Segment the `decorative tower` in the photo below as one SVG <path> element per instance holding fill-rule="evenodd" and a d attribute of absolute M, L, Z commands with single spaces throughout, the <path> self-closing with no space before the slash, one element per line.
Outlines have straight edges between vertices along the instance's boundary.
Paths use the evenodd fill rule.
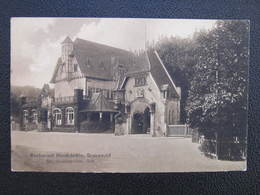
<path fill-rule="evenodd" d="M 64 65 L 63 69 L 67 74 L 68 72 L 68 76 L 69 78 L 69 74 L 72 70 L 72 59 L 71 55 L 73 50 L 73 42 L 70 38 L 70 37 L 67 36 L 63 42 L 61 43 L 62 47 L 62 61 Z"/>

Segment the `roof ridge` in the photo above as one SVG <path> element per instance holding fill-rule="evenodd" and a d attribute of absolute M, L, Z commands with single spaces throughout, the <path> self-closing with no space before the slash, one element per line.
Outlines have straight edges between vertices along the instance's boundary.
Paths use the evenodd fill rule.
<path fill-rule="evenodd" d="M 171 77 L 163 63 L 159 56 L 158 52 L 156 50 L 152 51 L 154 52 L 159 61 L 166 73 L 172 84 L 178 95 L 180 96 L 180 94 L 178 94 L 178 91 L 176 86 Z"/>
<path fill-rule="evenodd" d="M 133 52 L 124 49 L 112 46 L 102 43 L 92 41 L 80 38 L 76 38 L 74 41 L 74 43 L 77 41 L 83 41 L 88 43 L 95 44 L 100 46 L 109 48 L 119 50 L 125 52 L 133 54 L 131 53 Z"/>
<path fill-rule="evenodd" d="M 73 43 L 73 42 L 69 36 L 67 36 L 62 43 L 62 44 L 65 43 Z"/>

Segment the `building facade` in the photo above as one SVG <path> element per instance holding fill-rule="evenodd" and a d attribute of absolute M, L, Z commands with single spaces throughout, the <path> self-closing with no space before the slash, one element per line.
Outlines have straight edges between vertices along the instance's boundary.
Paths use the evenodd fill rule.
<path fill-rule="evenodd" d="M 53 74 L 50 83 L 54 84 L 54 96 L 48 92 L 49 88 L 45 85 L 40 96 L 36 101 L 30 101 L 24 97 L 20 99 L 22 104 L 21 117 L 21 122 L 23 129 L 31 129 L 35 128 L 44 130 L 72 132 L 91 132 L 114 133 L 118 135 L 133 134 L 150 134 L 154 136 L 163 136 L 167 135 L 167 129 L 168 125 L 179 124 L 180 118 L 180 107 L 181 91 L 179 87 L 176 87 L 173 81 L 156 51 L 146 51 L 141 54 L 135 54 L 131 52 L 86 40 L 77 39 L 73 42 L 68 36 L 61 44 L 62 55 L 58 60 Z"/>

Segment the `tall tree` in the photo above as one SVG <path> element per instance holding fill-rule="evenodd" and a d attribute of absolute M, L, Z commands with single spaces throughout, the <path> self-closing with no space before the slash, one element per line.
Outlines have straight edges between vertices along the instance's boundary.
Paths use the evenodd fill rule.
<path fill-rule="evenodd" d="M 197 38 L 198 45 L 197 56 L 198 61 L 195 67 L 195 73 L 191 83 L 186 110 L 189 112 L 189 119 L 192 126 L 197 128 L 207 136 L 212 136 L 216 132 L 224 136 L 235 136 L 244 137 L 246 133 L 247 113 L 247 92 L 249 44 L 248 45 L 249 31 L 249 23 L 246 21 L 233 20 L 231 21 L 218 21 L 214 29 L 207 33 L 200 34 Z"/>

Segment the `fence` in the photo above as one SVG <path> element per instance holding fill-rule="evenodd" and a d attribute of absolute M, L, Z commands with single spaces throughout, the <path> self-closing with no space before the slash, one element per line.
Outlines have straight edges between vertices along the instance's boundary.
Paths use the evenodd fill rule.
<path fill-rule="evenodd" d="M 238 138 L 236 137 L 232 137 L 228 140 L 227 138 L 223 139 L 218 138 L 218 140 L 214 139 L 203 139 L 203 140 L 200 147 L 201 151 L 204 152 L 205 155 L 210 157 L 214 157 L 218 159 L 237 160 L 247 159 L 246 158 L 247 154 L 246 148 L 247 144 L 245 140 L 238 140 Z"/>
<path fill-rule="evenodd" d="M 189 125 L 185 124 L 183 125 L 168 125 L 167 132 L 167 136 L 170 137 L 182 137 L 191 136 L 191 128 L 190 130 Z"/>
<path fill-rule="evenodd" d="M 20 123 L 13 121 L 11 121 L 11 130 L 20 130 Z"/>
<path fill-rule="evenodd" d="M 203 139 L 203 142 L 202 140 L 200 148 L 206 156 L 211 157 L 217 158 L 217 152 L 218 154 L 217 148 L 217 144 L 216 140 L 212 139 Z"/>

